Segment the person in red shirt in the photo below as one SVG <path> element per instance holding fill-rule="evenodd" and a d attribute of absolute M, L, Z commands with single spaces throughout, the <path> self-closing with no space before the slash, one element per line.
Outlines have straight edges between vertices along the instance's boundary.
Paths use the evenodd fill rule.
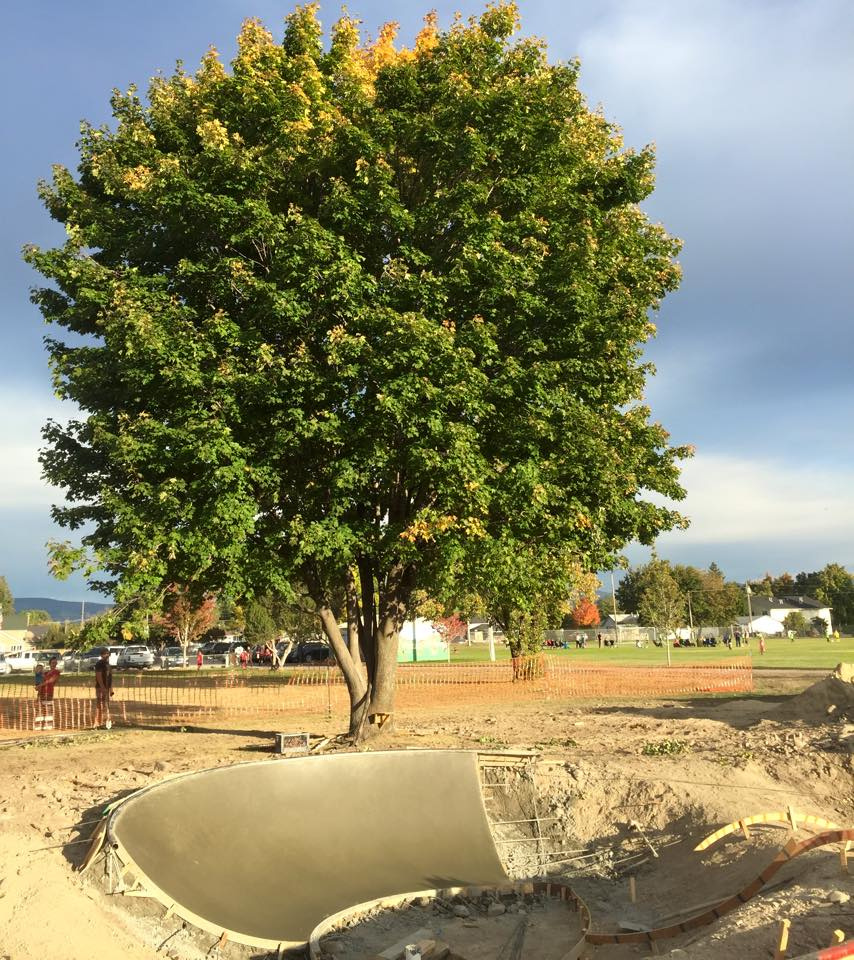
<path fill-rule="evenodd" d="M 244 648 L 240 654 L 240 663 L 242 669 L 246 669 L 248 665 L 249 659 L 249 655 L 248 650 Z"/>
<path fill-rule="evenodd" d="M 197 653 L 197 670 L 201 670 L 203 663 L 203 655 L 200 649 Z"/>
<path fill-rule="evenodd" d="M 54 697 L 54 688 L 61 675 L 58 669 L 58 661 L 56 657 L 52 657 L 49 662 L 49 669 L 43 674 L 41 683 L 38 687 L 38 698 L 42 703 L 52 701 Z"/>

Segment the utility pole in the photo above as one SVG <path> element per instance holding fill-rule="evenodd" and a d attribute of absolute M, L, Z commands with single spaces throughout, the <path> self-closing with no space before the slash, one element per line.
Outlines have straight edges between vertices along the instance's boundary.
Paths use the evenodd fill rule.
<path fill-rule="evenodd" d="M 611 570 L 610 575 L 612 590 L 613 614 L 614 615 L 615 629 L 617 645 L 620 645 L 620 634 L 617 609 L 615 585 L 613 570 Z"/>
<path fill-rule="evenodd" d="M 691 599 L 691 594 L 689 590 L 687 593 L 687 598 L 689 618 L 689 635 L 692 643 L 694 639 L 694 630 L 692 610 Z"/>

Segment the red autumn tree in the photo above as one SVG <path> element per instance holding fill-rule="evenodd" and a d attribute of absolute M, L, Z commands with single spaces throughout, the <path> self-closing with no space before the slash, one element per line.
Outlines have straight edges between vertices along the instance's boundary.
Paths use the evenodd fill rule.
<path fill-rule="evenodd" d="M 599 610 L 596 604 L 587 598 L 582 598 L 572 611 L 571 616 L 572 622 L 575 627 L 593 627 L 599 625 L 601 618 Z"/>
<path fill-rule="evenodd" d="M 154 618 L 154 622 L 168 630 L 182 648 L 183 659 L 186 664 L 188 645 L 199 638 L 217 622 L 218 616 L 215 598 L 208 593 L 199 601 L 192 598 L 186 588 L 173 584 L 168 588 L 163 604 L 163 611 L 161 615 Z"/>
<path fill-rule="evenodd" d="M 449 644 L 455 640 L 467 636 L 467 623 L 456 614 L 450 616 L 436 619 L 432 622 L 432 626 L 441 637 Z"/>

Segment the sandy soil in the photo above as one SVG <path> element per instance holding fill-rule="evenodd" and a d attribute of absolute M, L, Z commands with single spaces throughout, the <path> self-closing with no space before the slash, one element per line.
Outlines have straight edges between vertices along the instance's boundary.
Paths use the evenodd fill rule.
<path fill-rule="evenodd" d="M 618 922 L 650 923 L 731 892 L 761 869 L 788 837 L 784 829 L 755 829 L 750 841 L 735 836 L 698 855 L 691 850 L 698 839 L 737 817 L 792 806 L 854 827 L 854 773 L 851 728 L 843 711 L 830 712 L 821 697 L 789 699 L 782 678 L 775 684 L 776 697 L 728 699 L 664 700 L 645 704 L 612 702 L 517 706 L 496 711 L 481 707 L 408 713 L 382 747 L 463 747 L 484 750 L 537 749 L 540 760 L 491 789 L 488 809 L 494 821 L 540 816 L 542 841 L 502 847 L 508 867 L 517 877 L 547 871 L 567 878 L 590 906 L 596 929 L 616 931 Z M 5 960 L 155 960 L 164 956 L 190 960 L 259 956 L 258 951 L 228 944 L 217 951 L 211 937 L 186 928 L 151 901 L 108 895 L 98 865 L 82 877 L 72 869 L 84 856 L 87 838 L 106 803 L 174 773 L 270 756 L 271 729 L 232 729 L 213 732 L 118 730 L 0 745 L 0 959 Z M 854 893 L 854 876 L 841 875 L 837 851 L 825 848 L 792 862 L 770 890 L 714 925 L 662 945 L 663 955 L 724 960 L 771 956 L 778 919 L 792 918 L 790 957 L 830 943 L 835 928 L 854 936 L 854 910 L 846 897 Z M 617 960 L 649 954 L 648 946 L 597 947 L 596 960 Z M 334 722 L 289 719 L 287 727 L 327 735 L 338 731 Z M 527 827 L 497 825 L 498 837 L 525 837 Z M 635 873 L 639 902 L 629 903 L 627 873 Z"/>

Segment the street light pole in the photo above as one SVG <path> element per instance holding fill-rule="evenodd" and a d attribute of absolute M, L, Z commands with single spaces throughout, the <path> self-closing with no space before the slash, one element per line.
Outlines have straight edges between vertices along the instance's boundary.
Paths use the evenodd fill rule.
<path fill-rule="evenodd" d="M 752 614 L 752 608 L 751 599 L 752 591 L 748 582 L 745 585 L 746 590 L 748 610 L 748 630 L 751 635 L 753 631 Z"/>
<path fill-rule="evenodd" d="M 691 599 L 691 595 L 689 590 L 687 593 L 687 598 L 689 618 L 689 635 L 692 643 L 694 639 L 694 630 L 692 610 Z"/>

